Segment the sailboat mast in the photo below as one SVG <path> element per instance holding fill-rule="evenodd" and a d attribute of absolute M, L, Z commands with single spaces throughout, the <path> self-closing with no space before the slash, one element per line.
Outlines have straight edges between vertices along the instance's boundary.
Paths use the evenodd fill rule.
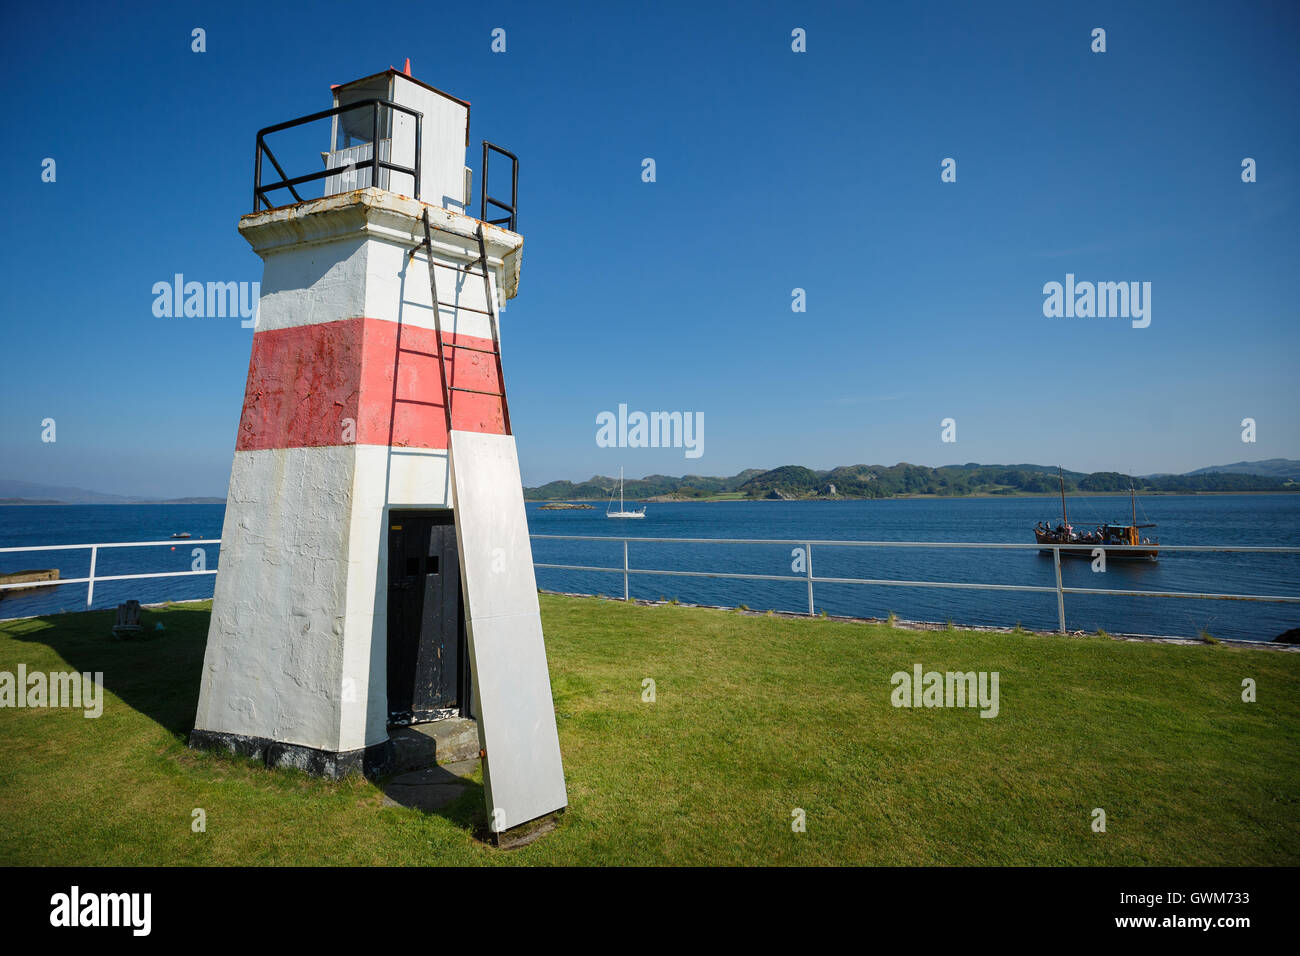
<path fill-rule="evenodd" d="M 1058 464 L 1058 473 L 1060 480 L 1060 484 L 1063 519 L 1063 526 L 1068 526 L 1068 516 L 1066 508 L 1065 488 L 1062 468 Z"/>
<path fill-rule="evenodd" d="M 620 466 L 620 512 L 625 511 L 624 502 L 624 490 L 623 492 L 624 479 L 623 468 Z"/>

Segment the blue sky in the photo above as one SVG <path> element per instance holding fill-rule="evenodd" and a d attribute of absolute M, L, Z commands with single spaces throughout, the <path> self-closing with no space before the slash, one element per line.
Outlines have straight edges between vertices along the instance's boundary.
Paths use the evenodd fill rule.
<path fill-rule="evenodd" d="M 149 496 L 224 494 L 253 334 L 234 319 L 155 318 L 151 286 L 179 272 L 199 281 L 260 280 L 262 264 L 235 230 L 250 201 L 255 130 L 330 106 L 329 87 L 411 59 L 414 76 L 472 102 L 470 166 L 484 137 L 520 154 L 520 231 L 526 236 L 520 292 L 504 316 L 505 364 L 525 483 L 612 473 L 720 474 L 785 464 L 1041 462 L 1083 470 L 1177 471 L 1248 458 L 1300 457 L 1297 391 L 1298 132 L 1297 8 L 1295 4 L 498 4 L 457 8 L 405 1 L 362 8 L 353 2 L 297 4 L 9 5 L 0 67 L 12 122 L 1 160 L 8 218 L 2 235 L 4 376 L 0 392 L 0 476 Z M 1151 327 L 1135 330 L 1126 319 L 1044 318 L 1042 285 L 1070 273 L 1082 280 L 1151 282 Z M 705 451 L 597 448 L 596 415 L 618 407 L 703 413 Z M 940 182 L 940 161 L 957 160 L 957 183 Z M 957 443 L 940 442 L 940 421 L 956 419 Z M 1257 443 L 1240 441 L 1242 418 L 1257 420 Z M 1257 160 L 1258 182 L 1241 182 L 1242 158 Z M 1107 30 L 1105 54 L 1089 51 L 1094 26 Z M 492 28 L 506 29 L 506 53 L 490 52 Z M 206 29 L 207 52 L 191 53 L 192 28 Z M 791 313 L 792 289 L 806 289 L 807 313 Z M 57 160 L 57 182 L 40 182 L 43 158 Z M 793 28 L 807 30 L 807 53 L 791 52 Z M 657 182 L 641 182 L 642 158 L 655 158 Z M 45 417 L 57 420 L 57 443 L 40 441 Z"/>

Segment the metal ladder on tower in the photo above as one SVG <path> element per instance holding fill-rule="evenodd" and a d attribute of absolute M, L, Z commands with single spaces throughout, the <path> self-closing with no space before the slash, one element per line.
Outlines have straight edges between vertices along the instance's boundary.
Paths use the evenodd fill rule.
<path fill-rule="evenodd" d="M 500 339 L 482 221 L 477 228 L 478 258 L 464 265 L 439 264 L 434 258 L 432 225 L 424 208 L 424 251 L 429 260 L 429 289 L 437 347 L 438 377 L 447 424 L 447 464 L 464 602 L 465 625 L 473 687 L 473 713 L 477 721 L 489 830 L 498 833 L 563 808 L 568 800 L 546 656 L 519 461 L 506 400 L 506 380 L 500 362 Z M 494 356 L 498 392 L 447 384 L 446 350 L 459 349 Z M 503 434 L 453 428 L 452 399 L 457 392 L 498 397 Z M 441 307 L 486 314 L 491 336 L 491 349 L 443 339 Z M 484 309 L 438 300 L 438 268 L 481 276 L 484 281 Z"/>
<path fill-rule="evenodd" d="M 486 255 L 485 224 L 477 227 L 478 258 L 464 266 L 436 263 L 427 206 L 422 216 L 437 345 L 437 359 L 447 427 L 447 457 L 451 503 L 454 514 L 476 720 L 479 727 L 485 797 L 491 831 L 498 834 L 566 806 L 567 797 L 546 656 L 521 477 L 505 391 L 493 289 Z M 449 348 L 493 355 L 498 392 L 448 384 L 445 357 Z M 453 428 L 452 399 L 456 392 L 492 396 L 500 400 L 503 434 Z M 490 325 L 491 349 L 443 339 L 440 310 L 443 306 L 486 314 Z M 483 310 L 439 301 L 436 268 L 483 276 L 485 297 Z"/>
<path fill-rule="evenodd" d="M 479 257 L 463 266 L 441 266 L 435 260 L 428 209 L 424 208 L 422 219 L 424 235 L 423 248 L 427 258 L 436 343 L 438 348 L 436 355 L 448 437 L 448 452 L 450 456 L 450 437 L 453 426 L 452 409 L 452 392 L 463 392 L 495 397 L 500 399 L 504 434 L 512 435 L 507 398 L 505 392 L 499 331 L 493 303 L 494 297 L 487 262 L 483 223 L 479 223 L 476 233 Z M 449 348 L 491 355 L 494 359 L 498 392 L 493 392 L 447 384 L 446 355 Z M 484 314 L 488 317 L 492 349 L 486 349 L 461 343 L 444 341 L 440 315 L 442 307 Z M 487 309 L 479 309 L 464 305 L 441 301 L 438 296 L 436 268 L 444 268 L 459 273 L 481 276 L 484 282 L 484 303 Z"/>

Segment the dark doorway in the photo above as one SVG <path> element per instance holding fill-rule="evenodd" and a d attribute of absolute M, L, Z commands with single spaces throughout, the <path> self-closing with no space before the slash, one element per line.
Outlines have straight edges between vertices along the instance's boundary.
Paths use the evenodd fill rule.
<path fill-rule="evenodd" d="M 464 714 L 469 685 L 465 641 L 464 618 L 455 527 L 451 510 L 389 513 L 388 591 L 388 646 L 387 683 L 389 722 L 399 724 L 419 723 Z"/>

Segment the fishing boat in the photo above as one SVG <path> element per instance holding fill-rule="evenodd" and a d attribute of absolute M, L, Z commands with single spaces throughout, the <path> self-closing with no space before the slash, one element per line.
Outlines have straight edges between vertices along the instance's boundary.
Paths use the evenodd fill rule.
<path fill-rule="evenodd" d="M 610 510 L 612 508 L 613 498 L 612 491 L 609 504 L 607 507 L 607 518 L 622 518 L 629 519 L 644 518 L 646 510 L 644 506 L 639 510 L 627 510 L 624 503 L 623 486 L 624 486 L 623 469 L 620 467 L 619 496 L 619 510 L 615 512 Z"/>
<path fill-rule="evenodd" d="M 173 533 L 170 537 L 173 539 L 188 539 L 192 537 L 191 532 L 179 532 Z"/>
<path fill-rule="evenodd" d="M 1141 523 L 1137 521 L 1135 487 L 1130 482 L 1131 506 L 1131 522 L 1127 524 L 1104 523 L 1089 531 L 1076 531 L 1069 523 L 1062 469 L 1058 466 L 1063 521 L 1053 529 L 1049 523 L 1039 522 L 1034 529 L 1037 543 L 1047 545 L 1069 545 L 1073 547 L 1061 547 L 1060 552 L 1064 557 L 1091 558 L 1094 548 L 1111 548 L 1119 546 L 1152 546 L 1138 550 L 1117 550 L 1106 553 L 1109 560 L 1136 560 L 1157 561 L 1159 552 L 1157 539 L 1140 537 L 1140 529 L 1156 527 L 1155 523 Z M 1044 549 L 1042 553 L 1051 553 L 1051 549 Z"/>

